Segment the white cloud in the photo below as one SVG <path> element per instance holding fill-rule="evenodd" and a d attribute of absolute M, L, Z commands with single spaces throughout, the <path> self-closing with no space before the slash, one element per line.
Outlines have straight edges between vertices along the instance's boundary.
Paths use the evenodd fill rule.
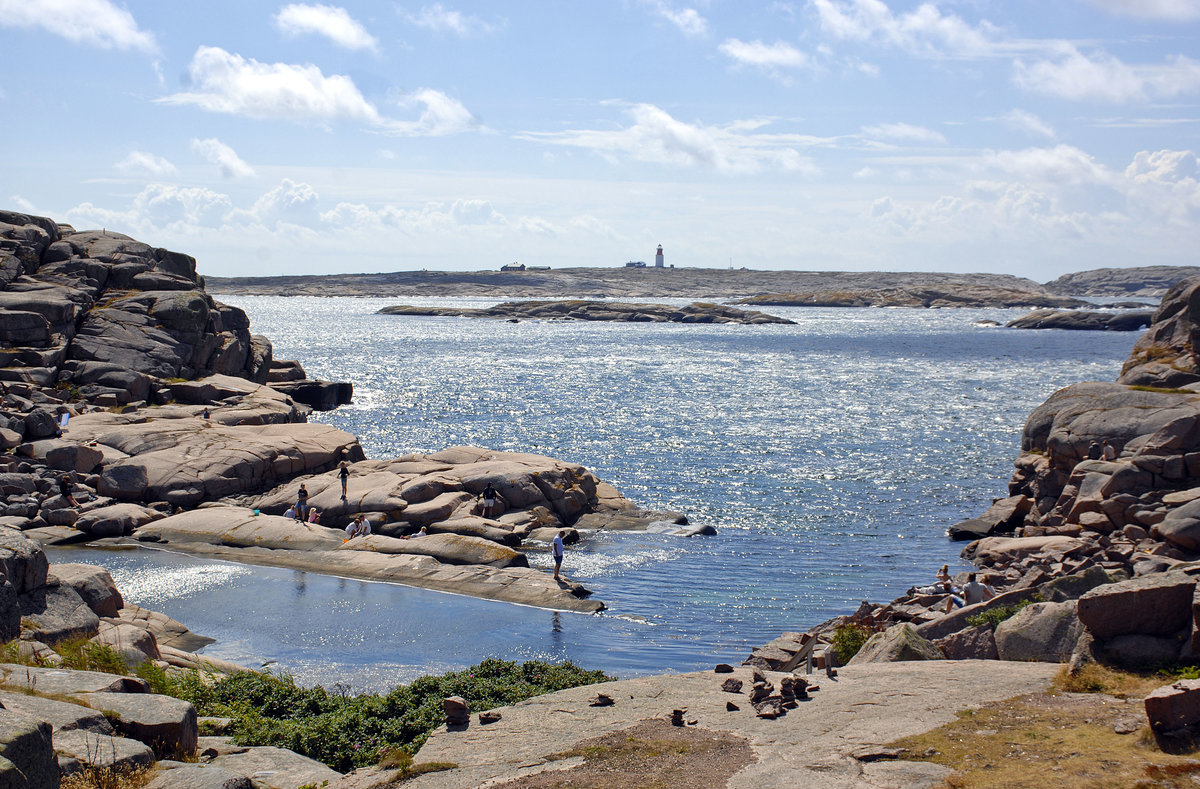
<path fill-rule="evenodd" d="M 644 0 L 645 4 L 658 15 L 677 27 L 684 34 L 691 37 L 703 36 L 708 30 L 708 22 L 699 12 L 692 8 L 685 8 L 677 9 L 664 0 Z"/>
<path fill-rule="evenodd" d="M 255 175 L 253 168 L 239 157 L 233 149 L 215 138 L 192 139 L 191 148 L 210 162 L 218 166 L 223 176 L 227 178 L 249 177 Z"/>
<path fill-rule="evenodd" d="M 400 10 L 411 24 L 438 32 L 445 32 L 464 37 L 488 34 L 497 31 L 503 24 L 492 24 L 473 16 L 464 14 L 458 11 L 447 9 L 440 2 L 429 6 L 425 6 L 416 14 Z"/>
<path fill-rule="evenodd" d="M 10 198 L 10 204 L 12 205 L 19 211 L 30 214 L 36 214 L 38 213 L 33 203 L 19 195 L 12 195 Z"/>
<path fill-rule="evenodd" d="M 242 115 L 257 119 L 281 119 L 299 122 L 328 123 L 341 120 L 358 121 L 373 125 L 386 125 L 374 106 L 365 99 L 349 77 L 342 75 L 325 76 L 316 65 L 270 64 L 244 58 L 216 47 L 200 46 L 187 69 L 195 90 L 171 95 L 157 100 L 162 103 L 197 106 L 211 112 Z"/>
<path fill-rule="evenodd" d="M 875 139 L 888 139 L 921 142 L 945 143 L 946 139 L 940 132 L 923 127 L 901 122 L 861 127 L 861 131 L 865 136 Z"/>
<path fill-rule="evenodd" d="M 276 26 L 280 31 L 290 35 L 315 34 L 325 36 L 339 46 L 349 49 L 365 49 L 373 51 L 377 50 L 378 40 L 368 32 L 364 26 L 356 20 L 342 7 L 327 5 L 290 4 L 282 8 L 274 18 Z"/>
<path fill-rule="evenodd" d="M 1069 99 L 1117 102 L 1140 101 L 1152 97 L 1173 98 L 1179 95 L 1200 91 L 1200 61 L 1178 55 L 1169 58 L 1161 64 L 1130 65 L 1103 51 L 1086 55 L 1072 44 L 1063 44 L 1059 56 L 1053 59 L 1041 59 L 1028 64 L 1018 59 L 1014 64 L 1014 81 L 1018 86 L 1031 91 Z"/>
<path fill-rule="evenodd" d="M 1073 146 L 1061 144 L 1052 148 L 1033 148 L 1017 151 L 1010 150 L 989 152 L 983 156 L 981 162 L 984 167 L 1004 172 L 1024 182 L 1079 185 L 1108 186 L 1114 184 L 1114 174 L 1088 154 Z"/>
<path fill-rule="evenodd" d="M 1019 109 L 1014 109 L 998 118 L 1011 128 L 1031 135 L 1044 137 L 1052 139 L 1057 136 L 1054 128 L 1033 113 Z"/>
<path fill-rule="evenodd" d="M 478 122 L 461 102 L 436 90 L 424 88 L 404 97 L 398 103 L 403 108 L 424 107 L 417 121 L 388 121 L 386 127 L 388 132 L 402 136 L 441 136 L 463 132 L 478 127 Z"/>
<path fill-rule="evenodd" d="M 319 217 L 318 210 L 319 195 L 311 185 L 285 178 L 280 184 L 257 199 L 248 214 L 254 220 L 268 226 L 283 223 L 304 226 L 308 226 L 316 222 Z"/>
<path fill-rule="evenodd" d="M 126 157 L 114 165 L 116 169 L 122 172 L 138 174 L 145 174 L 160 178 L 173 175 L 178 171 L 175 165 L 165 158 L 144 151 L 131 151 Z"/>
<path fill-rule="evenodd" d="M 1129 213 L 1153 226 L 1164 221 L 1184 228 L 1193 235 L 1200 218 L 1200 164 L 1192 151 L 1161 150 L 1154 152 L 1144 151 L 1137 153 L 1124 174 L 1129 183 L 1126 196 Z"/>
<path fill-rule="evenodd" d="M 840 39 L 883 42 L 919 55 L 979 57 L 995 53 L 995 28 L 986 21 L 974 27 L 957 15 L 943 15 L 933 3 L 923 3 L 911 12 L 896 14 L 881 0 L 812 0 L 822 30 Z"/>
<path fill-rule="evenodd" d="M 0 0 L 0 26 L 28 28 L 38 27 L 75 43 L 80 43 L 107 49 L 135 50 L 158 55 L 159 49 L 153 34 L 142 30 L 129 12 L 106 0 Z"/>
<path fill-rule="evenodd" d="M 1087 0 L 1090 4 L 1113 14 L 1151 20 L 1187 21 L 1200 19 L 1200 0 Z"/>
<path fill-rule="evenodd" d="M 771 69 L 780 67 L 795 68 L 810 66 L 810 59 L 806 54 L 786 42 L 778 41 L 773 44 L 768 44 L 758 40 L 745 42 L 738 39 L 727 39 L 717 49 L 737 63 Z"/>
<path fill-rule="evenodd" d="M 677 120 L 659 107 L 648 104 L 638 104 L 628 110 L 635 123 L 626 128 L 615 130 L 574 130 L 557 133 L 527 132 L 515 136 L 521 139 L 586 149 L 615 162 L 624 156 L 639 161 L 690 167 L 703 167 L 726 173 L 753 173 L 767 168 L 813 174 L 817 169 L 811 159 L 801 154 L 796 148 L 825 143 L 820 138 L 782 134 L 747 133 L 747 128 L 760 128 L 766 121 L 741 121 L 722 127 L 688 123 Z"/>

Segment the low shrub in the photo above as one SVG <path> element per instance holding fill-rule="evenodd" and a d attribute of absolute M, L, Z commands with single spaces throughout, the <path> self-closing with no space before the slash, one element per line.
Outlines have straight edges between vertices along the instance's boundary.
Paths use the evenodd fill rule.
<path fill-rule="evenodd" d="M 832 649 L 838 665 L 846 665 L 858 652 L 873 633 L 871 629 L 863 625 L 851 622 L 838 626 L 835 630 L 831 640 Z"/>

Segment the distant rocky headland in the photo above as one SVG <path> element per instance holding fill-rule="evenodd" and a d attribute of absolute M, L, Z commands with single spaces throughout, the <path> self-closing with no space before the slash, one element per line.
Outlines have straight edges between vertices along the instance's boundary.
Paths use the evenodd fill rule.
<path fill-rule="evenodd" d="M 1085 311 L 1037 310 L 1004 324 L 1007 328 L 1030 329 L 1098 330 L 1107 331 L 1132 331 L 1149 327 L 1155 311 L 1147 309 L 1115 312 Z"/>
<path fill-rule="evenodd" d="M 391 306 L 378 310 L 379 314 L 406 316 L 432 316 L 486 318 L 516 320 L 568 320 L 591 321 L 702 323 L 765 324 L 792 324 L 793 321 L 759 312 L 710 303 L 697 302 L 681 307 L 657 304 L 572 300 L 504 302 L 493 307 L 480 309 L 443 307 Z"/>
<path fill-rule="evenodd" d="M 311 276 L 207 277 L 206 282 L 210 292 L 234 295 L 390 297 L 402 296 L 542 299 L 549 298 L 608 299 L 651 298 L 759 299 L 749 304 L 813 306 L 996 307 L 1065 308 L 1084 306 L 1077 296 L 1124 296 L 1159 297 L 1173 283 L 1200 271 L 1193 267 L 1153 267 L 1097 270 L 1069 275 L 1046 285 L 1012 275 L 903 272 L 770 271 L 743 269 L 671 268 L 620 268 L 571 268 L 516 271 L 409 271 Z"/>

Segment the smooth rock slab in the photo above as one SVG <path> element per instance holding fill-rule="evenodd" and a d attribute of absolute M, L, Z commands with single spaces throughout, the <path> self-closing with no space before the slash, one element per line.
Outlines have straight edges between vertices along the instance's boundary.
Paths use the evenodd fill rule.
<path fill-rule="evenodd" d="M 73 588 L 88 606 L 97 616 L 104 617 L 117 616 L 124 603 L 123 599 L 108 571 L 103 568 L 80 563 L 62 563 L 53 565 L 51 573 L 59 582 Z"/>
<path fill-rule="evenodd" d="M 247 748 L 243 753 L 224 753 L 213 759 L 209 764 L 228 770 L 233 773 L 248 776 L 258 785 L 272 789 L 294 789 L 308 783 L 319 787 L 326 781 L 332 782 L 341 778 L 341 774 L 314 760 L 285 749 L 269 746 Z"/>
<path fill-rule="evenodd" d="M 345 535 L 323 526 L 311 524 L 280 516 L 261 514 L 255 517 L 252 510 L 239 507 L 205 507 L 168 517 L 142 527 L 137 534 L 140 540 L 154 539 L 170 543 L 183 542 L 194 542 L 241 547 L 254 547 L 303 551 L 326 551 L 341 547 Z"/>
<path fill-rule="evenodd" d="M 140 694 L 150 692 L 146 681 L 134 677 L 120 676 L 98 672 L 32 667 L 15 664 L 0 664 L 0 681 L 6 688 L 18 691 L 32 691 L 43 695 L 64 696 L 95 692 Z"/>
<path fill-rule="evenodd" d="M 160 758 L 189 755 L 195 752 L 199 736 L 196 711 L 190 703 L 176 698 L 151 694 L 107 693 L 84 693 L 77 696 L 97 710 L 114 713 L 120 717 L 112 723 L 119 733 L 152 747 Z"/>
<path fill-rule="evenodd" d="M 50 723 L 56 733 L 77 730 L 86 730 L 101 734 L 110 734 L 114 731 L 107 719 L 98 711 L 81 705 L 20 693 L 0 691 L 0 704 L 9 711 L 25 714 L 31 717 Z"/>
<path fill-rule="evenodd" d="M 925 660 L 943 660 L 944 656 L 934 644 L 918 634 L 916 628 L 906 622 L 888 628 L 886 631 L 872 635 L 859 651 L 850 661 L 848 665 L 861 665 L 865 663 Z"/>
<path fill-rule="evenodd" d="M 998 625 L 994 635 L 997 652 L 1000 660 L 1017 661 L 1034 661 L 1058 663 L 1069 660 L 1084 629 L 1076 614 L 1076 601 L 1066 601 L 1059 603 L 1032 603 Z"/>
<path fill-rule="evenodd" d="M 53 736 L 53 743 L 55 750 L 77 760 L 80 764 L 120 770 L 150 767 L 155 761 L 154 751 L 138 740 L 83 730 L 71 731 L 56 731 Z"/>
<path fill-rule="evenodd" d="M 1200 680 L 1182 680 L 1170 685 L 1158 688 L 1145 697 L 1144 704 L 1151 728 L 1157 731 L 1166 731 L 1200 723 Z"/>
<path fill-rule="evenodd" d="M 142 788 L 145 789 L 254 789 L 254 785 L 250 778 L 220 767 L 208 764 L 184 764 L 163 771 Z"/>
<path fill-rule="evenodd" d="M 99 619 L 79 594 L 67 584 L 48 584 L 18 597 L 22 618 L 21 625 L 23 634 L 52 645 L 60 641 L 81 637 L 89 639 L 98 633 Z"/>
<path fill-rule="evenodd" d="M 863 747 L 880 747 L 900 737 L 918 734 L 953 721 L 958 711 L 1046 688 L 1057 667 L 1044 664 L 999 663 L 991 661 L 940 661 L 861 665 L 841 668 L 836 682 L 822 682 L 820 692 L 776 720 L 757 719 L 752 710 L 732 713 L 725 708 L 730 696 L 721 690 L 722 676 L 708 672 L 640 678 L 604 684 L 600 689 L 620 702 L 609 707 L 589 707 L 597 686 L 572 688 L 499 709 L 503 718 L 496 723 L 450 732 L 441 726 L 416 755 L 415 763 L 450 762 L 460 765 L 457 769 L 420 776 L 404 784 L 405 789 L 476 789 L 493 781 L 511 780 L 545 768 L 548 755 L 570 750 L 580 742 L 629 728 L 640 720 L 668 717 L 674 709 L 687 709 L 687 718 L 705 729 L 748 738 L 758 759 L 728 780 L 727 789 L 793 789 L 812 786 L 827 789 L 858 789 L 865 787 L 937 785 L 951 771 L 940 766 L 917 762 L 857 763 L 850 754 Z M 733 676 L 751 684 L 751 670 L 738 667 Z M 767 677 L 777 683 L 781 675 L 770 672 Z"/>

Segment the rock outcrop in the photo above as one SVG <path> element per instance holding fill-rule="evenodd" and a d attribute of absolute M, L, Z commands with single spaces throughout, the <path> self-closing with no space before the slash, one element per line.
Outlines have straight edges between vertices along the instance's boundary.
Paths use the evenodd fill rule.
<path fill-rule="evenodd" d="M 1049 294 L 1038 287 L 1018 288 L 972 283 L 956 283 L 950 287 L 912 286 L 886 287 L 875 285 L 814 290 L 770 293 L 737 300 L 738 304 L 758 306 L 824 307 L 997 308 L 1028 307 L 1068 308 L 1087 305 L 1083 300 Z"/>
<path fill-rule="evenodd" d="M 1067 274 L 1045 284 L 1045 288 L 1052 293 L 1070 296 L 1106 297 L 1125 297 L 1134 296 L 1158 298 L 1178 282 L 1200 275 L 1200 269 L 1195 266 L 1144 266 L 1140 267 L 1094 269 Z"/>
<path fill-rule="evenodd" d="M 1148 327 L 1152 322 L 1154 311 L 1148 309 L 1117 312 L 1043 310 L 1037 310 L 1004 324 L 1007 328 L 1028 329 L 1049 329 L 1111 331 L 1134 331 Z"/>
<path fill-rule="evenodd" d="M 385 315 L 463 317 L 517 320 L 563 320 L 625 322 L 721 323 L 746 324 L 792 324 L 793 321 L 756 311 L 743 310 L 725 305 L 697 302 L 681 307 L 658 304 L 573 300 L 507 302 L 486 308 L 415 307 L 403 305 L 384 307 L 377 312 Z"/>

